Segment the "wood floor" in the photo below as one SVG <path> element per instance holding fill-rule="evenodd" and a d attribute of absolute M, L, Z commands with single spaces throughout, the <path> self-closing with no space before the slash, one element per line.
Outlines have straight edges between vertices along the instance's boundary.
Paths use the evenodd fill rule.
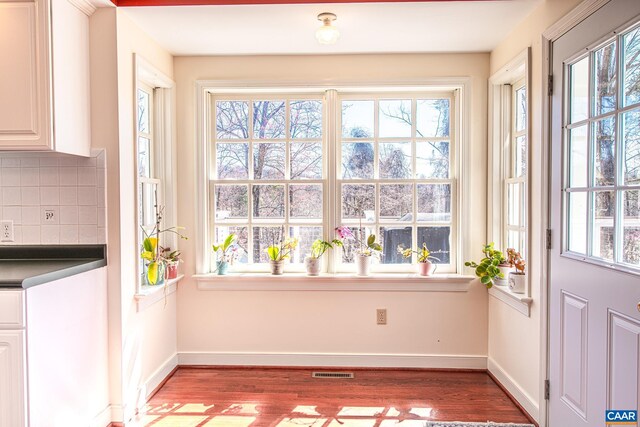
<path fill-rule="evenodd" d="M 231 368 L 209 369 L 181 367 L 151 399 L 145 411 L 138 416 L 138 426 L 170 427 L 368 427 L 419 427 L 427 420 L 528 423 L 524 415 L 486 373 L 412 370 L 355 370 L 355 379 L 312 379 L 310 369 Z"/>

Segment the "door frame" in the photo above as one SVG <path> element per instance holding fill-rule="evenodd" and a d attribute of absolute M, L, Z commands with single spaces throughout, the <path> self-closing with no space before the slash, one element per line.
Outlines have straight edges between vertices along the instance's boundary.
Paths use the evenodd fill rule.
<path fill-rule="evenodd" d="M 541 206 L 542 230 L 548 230 L 550 226 L 551 191 L 550 169 L 551 155 L 550 145 L 551 137 L 551 100 L 552 94 L 550 90 L 553 83 L 550 78 L 553 74 L 552 51 L 552 44 L 562 36 L 611 0 L 584 0 L 572 10 L 543 32 L 541 38 L 542 60 L 542 67 L 541 86 L 543 95 L 541 109 L 541 134 L 542 154 L 541 177 L 542 201 Z M 549 250 L 542 244 L 541 257 L 541 311 L 540 372 L 545 374 L 540 376 L 539 388 L 540 392 L 540 404 L 539 423 L 540 427 L 546 427 L 548 423 L 548 402 L 546 392 L 546 383 L 550 375 L 549 351 L 550 327 L 550 295 L 548 291 L 550 286 L 549 273 Z M 553 80 L 562 81 L 562 76 L 554 76 Z M 558 233 L 562 230 L 553 230 L 554 233 Z"/>

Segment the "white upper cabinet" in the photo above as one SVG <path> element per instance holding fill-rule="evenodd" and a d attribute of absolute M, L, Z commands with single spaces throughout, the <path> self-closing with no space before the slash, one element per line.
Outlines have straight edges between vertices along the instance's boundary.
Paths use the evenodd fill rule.
<path fill-rule="evenodd" d="M 12 150 L 23 151 L 32 150 L 51 151 L 86 156 L 90 155 L 90 97 L 89 66 L 89 15 L 92 11 L 90 6 L 82 0 L 0 0 L 0 59 L 0 116 L 0 150 Z"/>

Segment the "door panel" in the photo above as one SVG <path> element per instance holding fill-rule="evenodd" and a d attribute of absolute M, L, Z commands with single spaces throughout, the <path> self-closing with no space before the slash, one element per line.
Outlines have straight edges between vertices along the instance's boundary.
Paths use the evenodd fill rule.
<path fill-rule="evenodd" d="M 640 395 L 640 322 L 613 311 L 609 311 L 610 318 L 609 322 L 610 326 L 608 347 L 609 351 L 609 372 L 608 400 L 610 408 L 639 408 Z"/>
<path fill-rule="evenodd" d="M 562 370 L 561 397 L 564 402 L 571 407 L 582 417 L 586 418 L 587 364 L 587 344 L 588 326 L 587 321 L 588 303 L 583 299 L 563 291 L 562 296 L 563 303 L 561 308 L 562 312 L 561 318 L 562 324 L 562 339 L 561 350 Z"/>

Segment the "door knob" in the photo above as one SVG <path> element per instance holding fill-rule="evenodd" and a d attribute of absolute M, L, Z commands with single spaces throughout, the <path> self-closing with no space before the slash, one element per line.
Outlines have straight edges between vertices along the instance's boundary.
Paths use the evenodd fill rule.
<path fill-rule="evenodd" d="M 637 306 L 638 311 L 640 312 L 640 301 Z"/>

